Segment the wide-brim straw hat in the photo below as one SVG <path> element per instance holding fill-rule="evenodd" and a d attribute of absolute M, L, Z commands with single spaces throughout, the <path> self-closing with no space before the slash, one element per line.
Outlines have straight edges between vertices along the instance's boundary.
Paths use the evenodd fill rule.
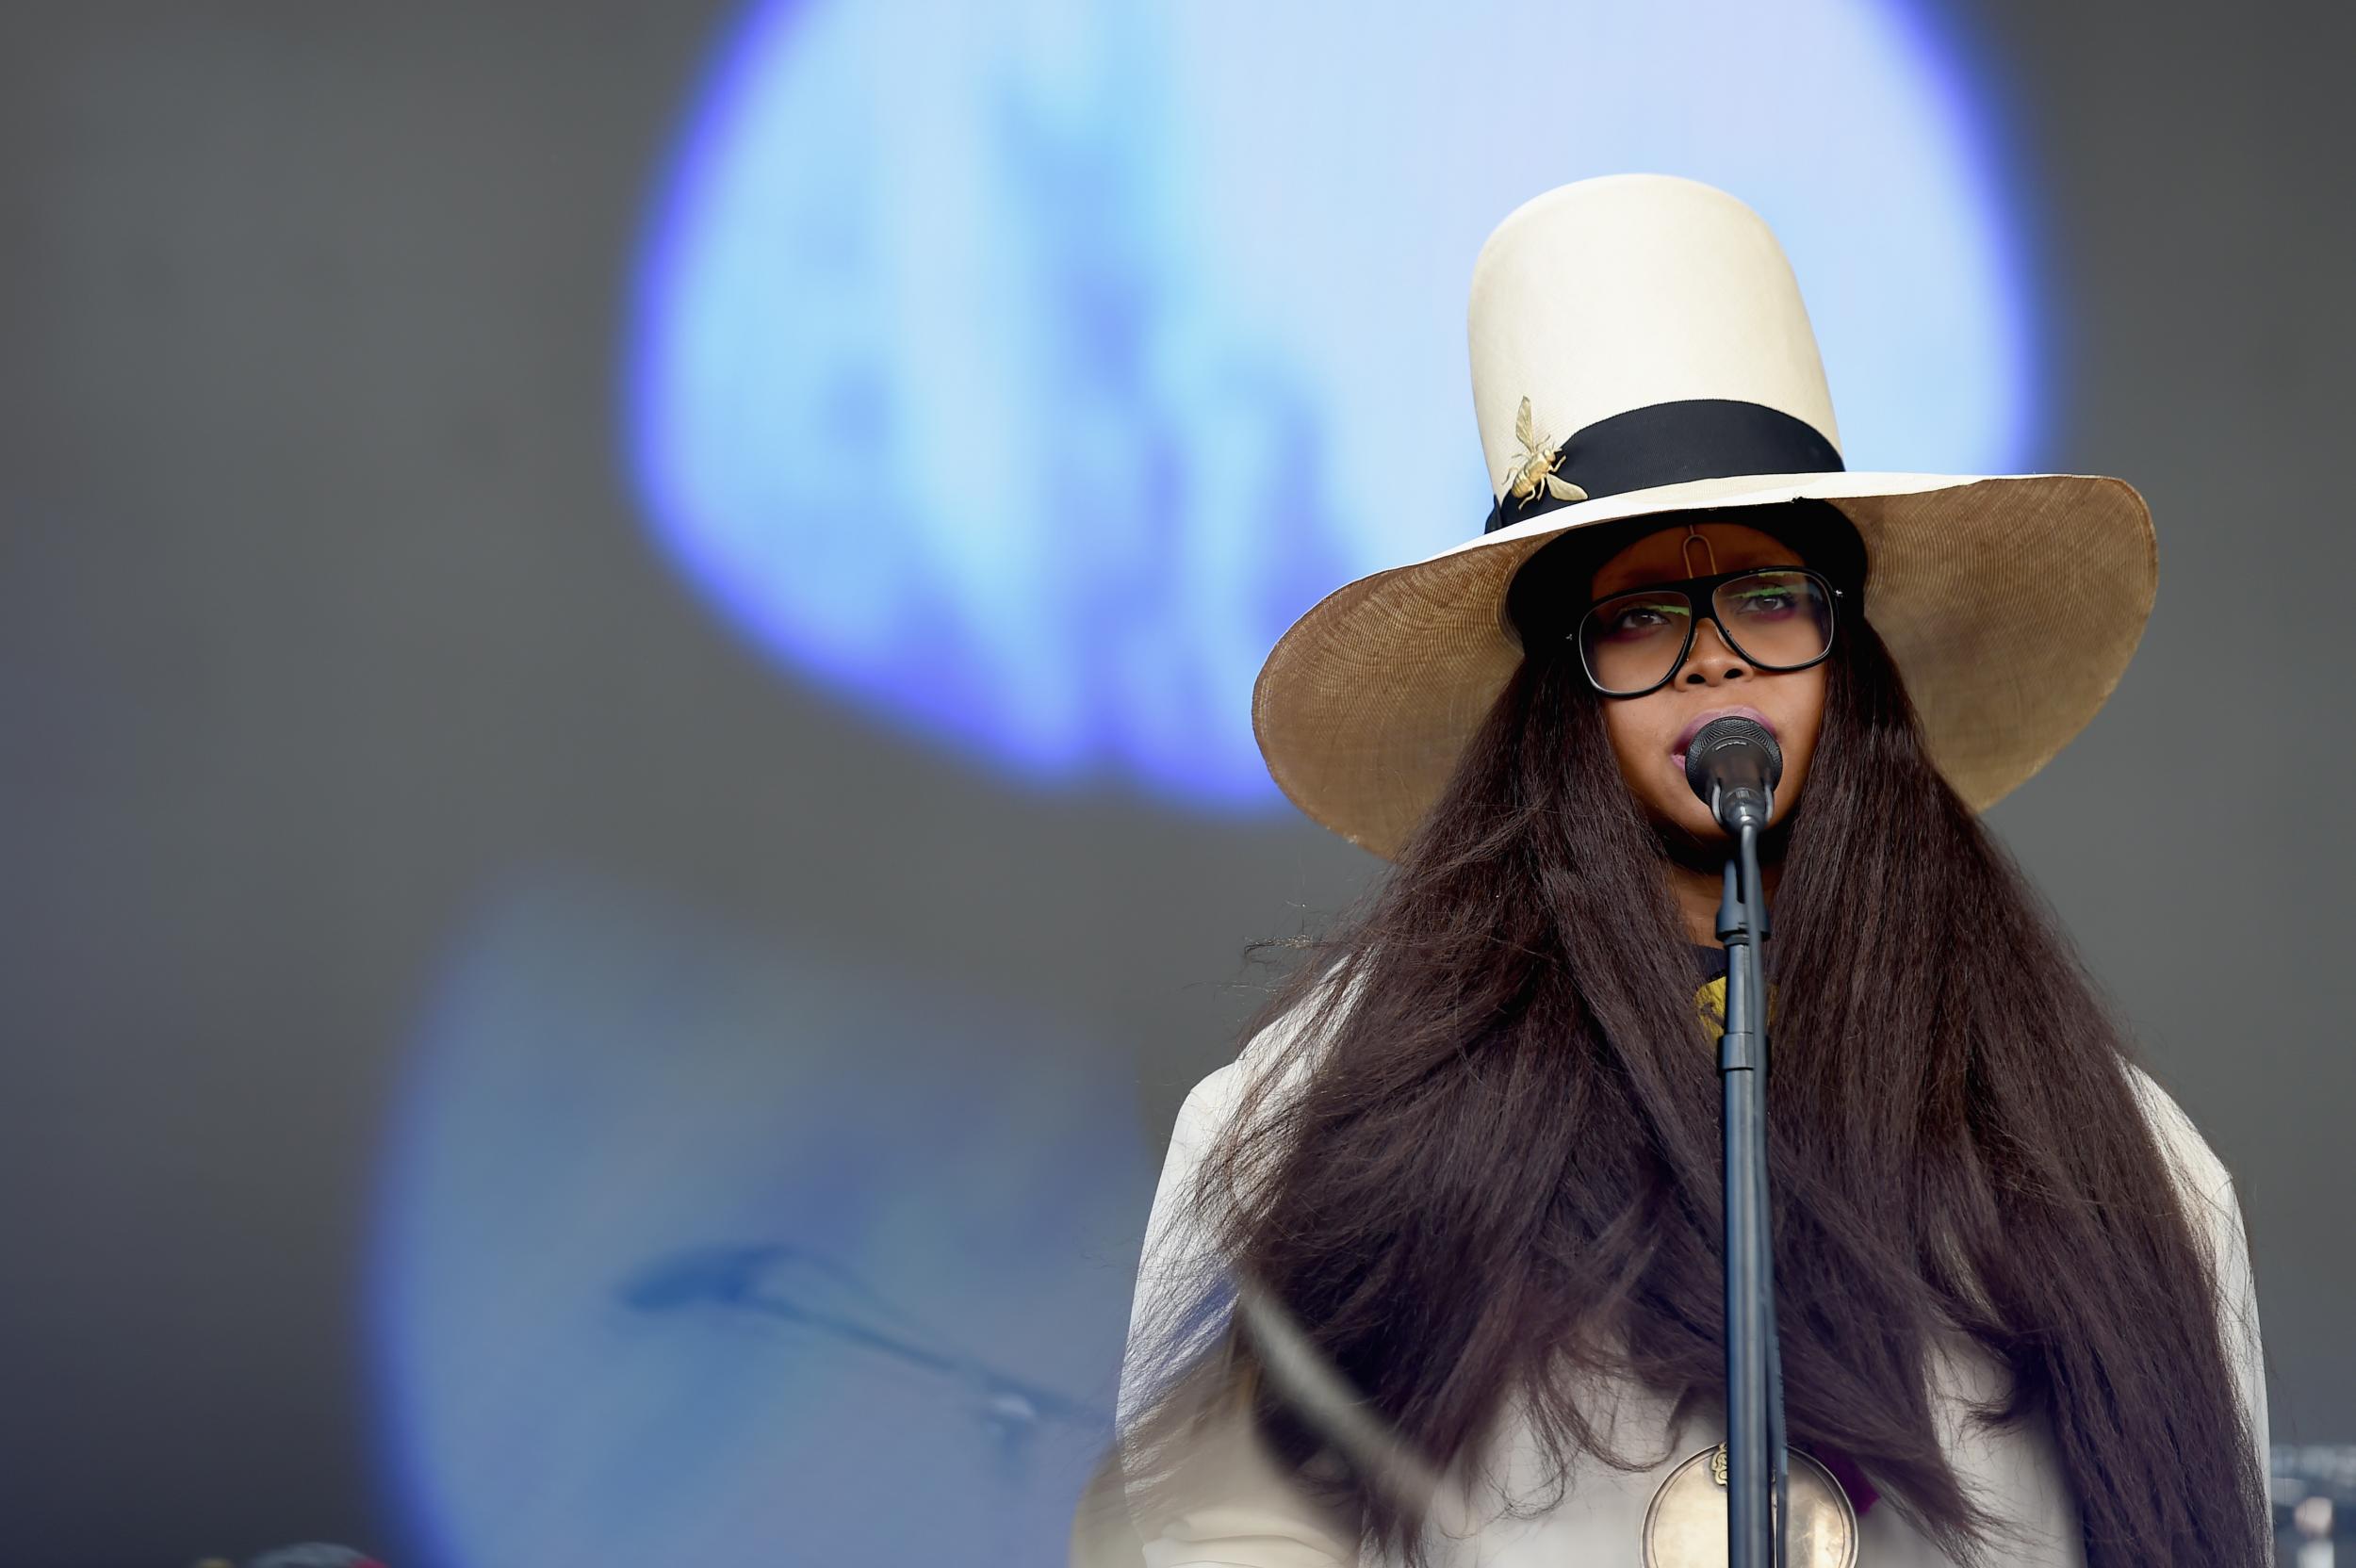
<path fill-rule="evenodd" d="M 2139 641 L 2157 586 L 2155 541 L 2144 500 L 2122 480 L 2079 475 L 1982 476 L 1846 471 L 1818 350 L 1792 270 L 1765 221 L 1731 195 L 1691 180 L 1624 174 L 1561 187 L 1517 208 L 1488 238 L 1474 268 L 1468 327 L 1475 412 L 1496 500 L 1484 534 L 1425 560 L 1360 578 L 1326 596 L 1288 629 L 1268 658 L 1253 693 L 1254 731 L 1273 779 L 1308 816 L 1377 855 L 1393 858 L 1440 796 L 1462 753 L 1524 655 L 1505 601 L 1516 572 L 1541 547 L 1572 531 L 1659 514 L 1827 501 L 1852 524 L 1865 553 L 1867 617 L 1896 661 L 1940 772 L 1973 809 L 1985 809 L 2033 775 L 2086 725 L 2115 687 Z"/>

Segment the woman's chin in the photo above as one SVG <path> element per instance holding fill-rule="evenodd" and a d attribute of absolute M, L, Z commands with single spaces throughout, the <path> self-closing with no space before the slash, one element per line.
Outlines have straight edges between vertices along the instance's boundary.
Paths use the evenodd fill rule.
<path fill-rule="evenodd" d="M 1656 808 L 1653 814 L 1654 827 L 1665 852 L 1672 861 L 1686 868 L 1715 873 L 1723 866 L 1733 841 L 1695 801 L 1696 809 L 1690 812 L 1680 809 L 1665 815 Z"/>

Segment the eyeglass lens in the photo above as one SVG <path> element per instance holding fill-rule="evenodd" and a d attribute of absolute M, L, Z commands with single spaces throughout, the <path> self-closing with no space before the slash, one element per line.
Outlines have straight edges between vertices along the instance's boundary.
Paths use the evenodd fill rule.
<path fill-rule="evenodd" d="M 1711 604 L 1723 633 L 1738 657 L 1769 670 L 1798 668 L 1820 659 L 1829 647 L 1833 623 L 1830 599 L 1818 580 L 1798 570 L 1762 570 L 1731 579 L 1713 589 Z M 1695 609 L 1684 589 L 1641 589 L 1599 603 L 1588 612 L 1579 629 L 1580 652 L 1591 680 L 1607 694 L 1638 694 L 1667 680 L 1685 649 Z"/>

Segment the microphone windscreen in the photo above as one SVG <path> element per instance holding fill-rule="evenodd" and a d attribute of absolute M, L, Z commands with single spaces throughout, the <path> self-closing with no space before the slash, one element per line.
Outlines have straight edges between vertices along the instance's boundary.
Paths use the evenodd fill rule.
<path fill-rule="evenodd" d="M 1726 764 L 1739 762 L 1748 752 L 1757 776 L 1770 791 L 1779 785 L 1783 768 L 1780 749 L 1772 732 L 1758 721 L 1740 715 L 1727 715 L 1704 724 L 1688 747 L 1685 769 L 1689 784 L 1705 802 L 1710 799 L 1710 782 Z"/>

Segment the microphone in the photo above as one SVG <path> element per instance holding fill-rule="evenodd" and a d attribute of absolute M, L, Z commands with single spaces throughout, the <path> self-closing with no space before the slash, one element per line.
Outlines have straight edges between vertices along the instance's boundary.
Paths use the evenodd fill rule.
<path fill-rule="evenodd" d="M 1763 829 L 1773 810 L 1773 789 L 1780 782 L 1783 767 L 1780 750 L 1772 733 L 1755 719 L 1729 714 L 1705 724 L 1688 746 L 1684 770 L 1690 786 L 1710 808 L 1722 827 L 1734 834 L 1745 822 Z"/>

